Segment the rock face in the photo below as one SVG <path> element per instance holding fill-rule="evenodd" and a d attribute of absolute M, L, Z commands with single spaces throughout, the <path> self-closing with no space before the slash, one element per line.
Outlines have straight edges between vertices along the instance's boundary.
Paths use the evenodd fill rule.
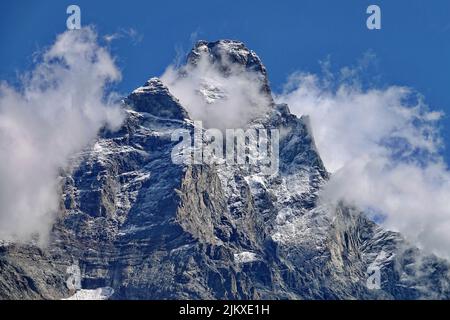
<path fill-rule="evenodd" d="M 194 130 L 193 123 L 185 109 L 158 78 L 152 78 L 123 101 L 128 117 L 118 132 L 102 132 L 95 143 L 74 159 L 73 165 L 62 177 L 61 209 L 47 248 L 7 243 L 0 244 L 0 299 L 56 299 L 72 297 L 77 289 L 67 284 L 67 279 L 74 276 L 66 271 L 71 267 L 79 267 L 82 290 L 91 290 L 107 287 L 112 299 L 397 299 L 450 298 L 449 263 L 432 256 L 426 256 L 403 240 L 399 234 L 383 230 L 357 209 L 341 204 L 336 209 L 318 204 L 318 193 L 329 177 L 317 151 L 307 117 L 298 118 L 290 113 L 287 105 L 274 105 L 265 117 L 255 120 L 247 125 L 281 129 L 279 172 L 273 175 L 264 175 L 256 168 L 228 167 L 223 164 L 173 164 L 170 153 L 178 142 L 171 139 L 171 133 L 176 129 Z M 239 42 L 225 40 L 216 42 L 199 42 L 187 58 L 194 66 L 201 52 L 207 52 L 210 59 L 219 65 L 224 58 L 262 76 L 262 92 L 270 94 L 266 71 L 257 55 Z M 373 288 L 367 283 L 373 270 L 379 270 L 381 287 Z"/>

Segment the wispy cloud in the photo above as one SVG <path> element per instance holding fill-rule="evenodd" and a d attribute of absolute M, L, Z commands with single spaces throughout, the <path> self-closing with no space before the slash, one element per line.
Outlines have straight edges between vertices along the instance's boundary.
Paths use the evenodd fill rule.
<path fill-rule="evenodd" d="M 245 66 L 230 62 L 224 47 L 222 58 L 216 61 L 212 60 L 206 51 L 200 51 L 200 57 L 196 63 L 179 66 L 169 66 L 161 77 L 162 81 L 179 100 L 189 113 L 192 119 L 203 121 L 206 127 L 222 129 L 229 128 L 243 128 L 253 119 L 267 112 L 270 102 L 269 97 L 261 92 L 263 81 L 260 74 L 246 70 Z M 224 73 L 224 69 L 229 70 Z"/>
<path fill-rule="evenodd" d="M 99 130 L 105 126 L 113 129 L 120 125 L 123 117 L 120 107 L 109 101 L 105 88 L 109 82 L 119 80 L 121 75 L 109 53 L 97 44 L 97 35 L 90 27 L 79 30 L 66 32 L 58 36 L 54 44 L 44 52 L 32 71 L 23 76 L 20 89 L 3 82 L 0 88 L 0 239 L 25 241 L 35 237 L 44 242 L 52 224 L 59 205 L 58 184 L 58 175 L 61 169 L 66 168 L 70 157 L 81 150 L 95 138 Z"/>
<path fill-rule="evenodd" d="M 103 37 L 104 40 L 109 43 L 113 41 L 125 38 L 126 39 L 130 39 L 133 45 L 140 44 L 138 43 L 142 42 L 144 36 L 135 29 L 130 27 L 131 28 L 119 28 L 119 30 L 118 31 L 111 34 L 108 34 L 104 36 Z"/>

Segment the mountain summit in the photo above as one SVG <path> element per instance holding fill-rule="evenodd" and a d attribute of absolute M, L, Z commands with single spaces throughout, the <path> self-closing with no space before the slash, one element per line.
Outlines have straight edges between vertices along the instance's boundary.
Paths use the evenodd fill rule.
<path fill-rule="evenodd" d="M 216 65 L 227 75 L 237 70 L 251 72 L 258 74 L 263 84 L 263 90 L 269 94 L 270 94 L 270 88 L 266 69 L 257 54 L 253 51 L 247 48 L 242 42 L 234 40 L 222 40 L 211 42 L 200 40 L 189 53 L 187 59 L 187 64 L 194 66 L 198 64 L 202 57 L 206 57 L 211 62 Z"/>
<path fill-rule="evenodd" d="M 171 153 L 177 142 L 170 137 L 175 130 L 194 131 L 193 118 L 175 94 L 158 78 L 152 78 L 124 99 L 124 107 L 127 117 L 121 128 L 113 133 L 104 131 L 91 146 L 75 157 L 72 166 L 61 177 L 61 195 L 59 217 L 52 230 L 48 247 L 42 248 L 30 244 L 0 243 L 0 298 L 53 299 L 96 296 L 113 299 L 395 299 L 450 298 L 449 264 L 445 261 L 424 254 L 409 244 L 397 233 L 384 230 L 365 216 L 364 212 L 343 203 L 334 208 L 320 203 L 318 194 L 330 177 L 316 149 L 308 118 L 291 114 L 287 105 L 277 105 L 250 125 L 280 130 L 279 157 L 279 172 L 270 175 L 238 166 L 172 163 Z M 199 41 L 188 55 L 187 64 L 195 68 L 205 56 L 226 74 L 237 71 L 258 73 L 263 81 L 263 91 L 270 96 L 266 70 L 256 54 L 239 41 L 222 40 L 214 42 Z"/>

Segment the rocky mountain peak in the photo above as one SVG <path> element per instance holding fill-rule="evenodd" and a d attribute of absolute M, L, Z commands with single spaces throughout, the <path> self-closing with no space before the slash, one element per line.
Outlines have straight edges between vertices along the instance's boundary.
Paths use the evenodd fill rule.
<path fill-rule="evenodd" d="M 217 64 L 219 68 L 227 76 L 238 70 L 239 71 L 245 71 L 254 72 L 261 78 L 263 85 L 263 90 L 268 93 L 270 93 L 270 89 L 266 69 L 261 60 L 255 52 L 247 48 L 242 41 L 224 39 L 212 42 L 210 42 L 203 40 L 198 41 L 194 47 L 188 55 L 187 60 L 187 64 L 195 67 L 199 62 L 202 57 L 207 57 L 212 64 Z"/>
<path fill-rule="evenodd" d="M 125 103 L 131 106 L 135 111 L 148 113 L 154 116 L 171 119 L 183 120 L 189 118 L 188 113 L 175 97 L 169 92 L 169 90 L 158 77 L 154 77 L 146 81 L 143 86 L 137 88 L 125 99 Z"/>
<path fill-rule="evenodd" d="M 155 93 L 164 93 L 168 95 L 170 95 L 168 88 L 166 87 L 158 77 L 153 77 L 151 78 L 145 82 L 143 86 L 139 87 L 132 92 L 135 93 L 144 93 L 148 92 Z"/>

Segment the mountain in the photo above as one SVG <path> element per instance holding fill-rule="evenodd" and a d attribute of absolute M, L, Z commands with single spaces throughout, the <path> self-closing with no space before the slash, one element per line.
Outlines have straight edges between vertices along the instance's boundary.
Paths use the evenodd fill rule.
<path fill-rule="evenodd" d="M 264 174 L 258 166 L 228 166 L 224 163 L 176 164 L 172 161 L 172 151 L 177 144 L 171 136 L 175 129 L 194 132 L 195 124 L 188 111 L 159 78 L 151 78 L 122 101 L 127 118 L 117 132 L 102 131 L 96 141 L 73 159 L 71 167 L 62 173 L 60 211 L 50 236 L 49 244 L 43 248 L 33 244 L 0 243 L 0 299 L 50 299 L 79 298 L 141 299 L 450 299 L 449 264 L 444 260 L 423 253 L 403 239 L 400 234 L 383 229 L 358 209 L 343 203 L 333 207 L 318 202 L 319 191 L 330 177 L 318 153 L 307 115 L 299 118 L 291 114 L 287 105 L 275 103 L 272 98 L 266 69 L 257 55 L 239 41 L 223 40 L 215 42 L 199 41 L 189 54 L 186 64 L 194 69 L 203 54 L 226 76 L 235 70 L 255 74 L 260 81 L 260 91 L 268 99 L 270 107 L 247 123 L 247 128 L 280 129 L 279 172 L 271 175 Z M 375 270 L 379 270 L 380 287 L 372 287 L 367 283 Z M 224 95 L 208 89 L 204 99 L 227 99 Z"/>

